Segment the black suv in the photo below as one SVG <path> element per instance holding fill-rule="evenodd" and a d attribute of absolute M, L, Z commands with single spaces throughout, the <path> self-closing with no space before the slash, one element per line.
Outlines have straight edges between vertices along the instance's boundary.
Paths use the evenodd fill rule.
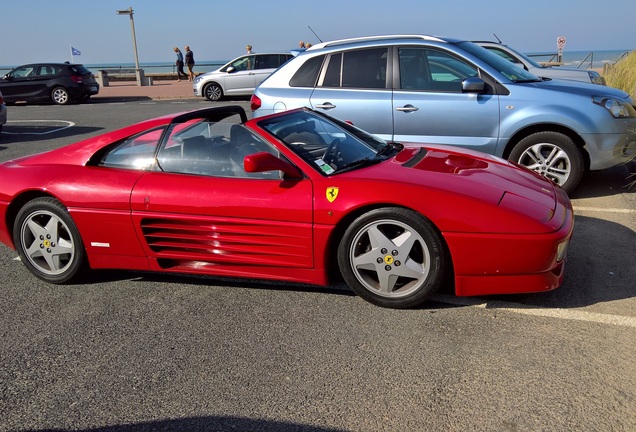
<path fill-rule="evenodd" d="M 3 94 L 6 103 L 12 103 L 20 101 L 33 102 L 51 102 L 61 105 L 67 104 L 73 101 L 78 102 L 86 101 L 90 96 L 99 93 L 99 86 L 94 76 L 87 68 L 80 64 L 60 63 L 40 63 L 24 65 L 14 68 L 0 80 L 0 90 Z"/>

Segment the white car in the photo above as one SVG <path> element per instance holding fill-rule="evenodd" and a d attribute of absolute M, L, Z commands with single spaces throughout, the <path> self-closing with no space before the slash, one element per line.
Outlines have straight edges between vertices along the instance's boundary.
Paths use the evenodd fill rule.
<path fill-rule="evenodd" d="M 218 101 L 227 96 L 249 96 L 259 84 L 279 67 L 294 56 L 289 52 L 276 52 L 272 53 L 247 54 L 234 59 L 217 70 L 200 75 L 193 82 L 194 95 L 204 97 L 210 101 Z"/>
<path fill-rule="evenodd" d="M 596 71 L 592 70 L 558 66 L 545 66 L 540 64 L 524 54 L 517 51 L 506 45 L 497 42 L 479 41 L 474 41 L 475 44 L 479 45 L 516 64 L 535 75 L 541 77 L 566 80 L 578 81 L 602 85 L 606 84 L 605 79 Z"/>
<path fill-rule="evenodd" d="M 6 124 L 7 120 L 7 110 L 1 91 L 0 93 L 0 134 L 2 131 L 3 125 Z"/>

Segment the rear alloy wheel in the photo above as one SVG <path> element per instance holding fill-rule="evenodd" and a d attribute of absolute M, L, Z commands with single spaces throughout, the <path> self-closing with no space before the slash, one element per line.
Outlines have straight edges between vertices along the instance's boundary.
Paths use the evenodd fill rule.
<path fill-rule="evenodd" d="M 223 97 L 223 90 L 219 84 L 215 83 L 210 83 L 205 86 L 203 91 L 206 98 L 210 101 L 220 101 Z"/>
<path fill-rule="evenodd" d="M 429 221 L 413 211 L 401 208 L 384 208 L 371 211 L 359 217 L 348 227 L 338 248 L 338 263 L 345 281 L 354 292 L 369 302 L 383 307 L 396 308 L 412 308 L 420 305 L 439 289 L 444 281 L 446 261 L 446 256 L 443 242 L 440 236 Z"/>
<path fill-rule="evenodd" d="M 63 87 L 57 87 L 52 90 L 51 94 L 51 98 L 54 103 L 60 105 L 65 105 L 69 103 L 70 101 L 70 96 L 67 90 Z"/>
<path fill-rule="evenodd" d="M 537 132 L 523 139 L 514 147 L 510 155 L 509 159 L 544 176 L 560 186 L 568 193 L 574 190 L 582 177 L 583 169 L 583 158 L 580 150 L 568 136 L 557 132 Z"/>
<path fill-rule="evenodd" d="M 37 277 L 51 283 L 65 283 L 77 277 L 83 268 L 85 257 L 84 247 L 78 231 L 66 208 L 56 199 L 48 197 L 41 197 L 28 202 L 19 212 L 14 225 L 13 236 L 17 251 L 24 265 Z"/>

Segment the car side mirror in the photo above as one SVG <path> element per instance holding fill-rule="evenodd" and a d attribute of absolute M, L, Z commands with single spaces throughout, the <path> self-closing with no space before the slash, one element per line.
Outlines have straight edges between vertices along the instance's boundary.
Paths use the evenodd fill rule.
<path fill-rule="evenodd" d="M 261 172 L 278 170 L 283 172 L 288 179 L 302 179 L 303 176 L 299 169 L 290 163 L 279 158 L 267 152 L 261 152 L 245 156 L 244 161 L 244 170 L 249 173 Z"/>
<path fill-rule="evenodd" d="M 233 73 L 237 70 L 232 66 L 231 66 L 226 69 L 227 74 L 228 73 Z"/>
<path fill-rule="evenodd" d="M 462 91 L 469 93 L 480 93 L 484 91 L 485 87 L 485 82 L 480 78 L 474 77 L 470 77 L 462 81 Z"/>

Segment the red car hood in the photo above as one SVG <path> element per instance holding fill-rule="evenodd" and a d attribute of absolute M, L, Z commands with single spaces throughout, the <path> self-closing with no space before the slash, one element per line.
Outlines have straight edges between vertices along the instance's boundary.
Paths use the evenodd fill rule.
<path fill-rule="evenodd" d="M 394 181 L 409 183 L 415 182 L 457 194 L 472 196 L 500 206 L 520 208 L 529 215 L 536 213 L 537 219 L 545 220 L 544 209 L 555 210 L 557 197 L 556 187 L 551 181 L 525 168 L 500 158 L 479 152 L 442 145 L 412 146 L 408 145 L 389 163 L 380 165 L 381 175 Z"/>

